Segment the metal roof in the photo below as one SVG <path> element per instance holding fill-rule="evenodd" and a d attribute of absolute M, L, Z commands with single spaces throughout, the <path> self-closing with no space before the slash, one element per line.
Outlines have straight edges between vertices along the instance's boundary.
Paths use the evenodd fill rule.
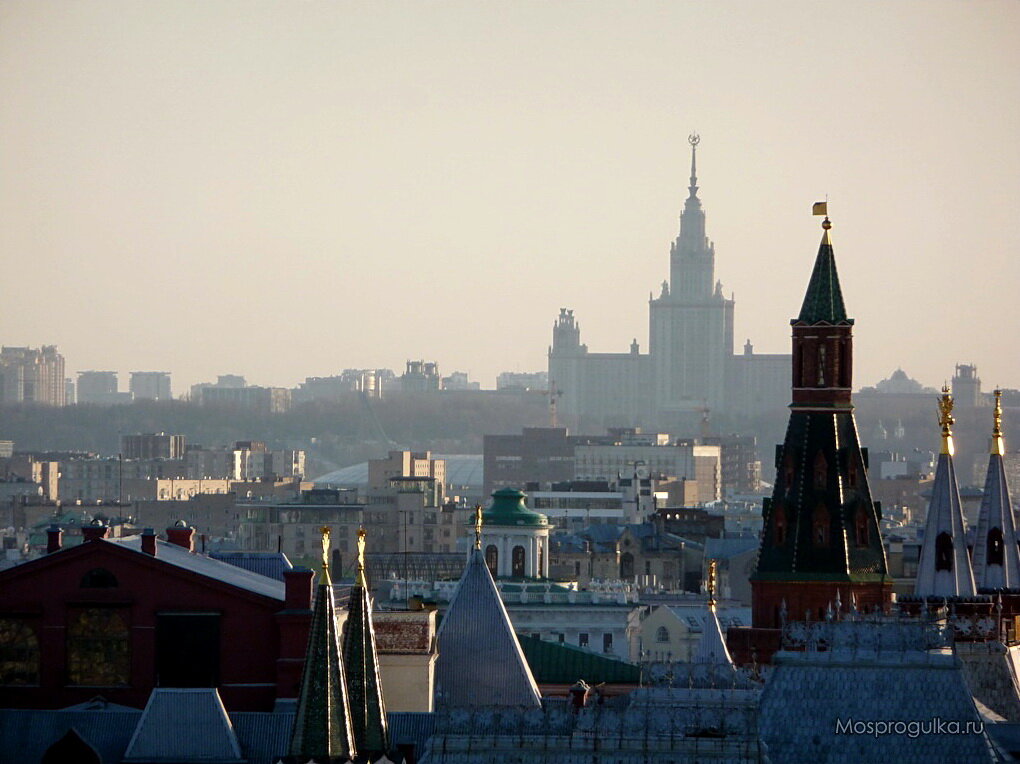
<path fill-rule="evenodd" d="M 197 760 L 220 763 L 236 762 L 240 764 L 244 761 L 233 727 L 217 691 L 213 688 L 154 688 L 124 754 L 123 762 L 164 762 L 168 763 Z"/>

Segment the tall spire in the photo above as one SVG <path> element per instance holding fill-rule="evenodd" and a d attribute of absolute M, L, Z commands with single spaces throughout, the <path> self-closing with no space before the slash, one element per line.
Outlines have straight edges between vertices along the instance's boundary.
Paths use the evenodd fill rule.
<path fill-rule="evenodd" d="M 366 533 L 363 528 L 358 531 L 358 557 L 355 584 L 352 588 L 348 608 L 348 615 L 343 634 L 343 662 L 346 675 L 348 700 L 355 745 L 359 757 L 375 762 L 389 751 L 388 726 L 369 596 L 366 578 L 364 557 Z"/>
<path fill-rule="evenodd" d="M 944 386 L 938 404 L 942 444 L 934 479 L 915 586 L 915 596 L 932 597 L 972 596 L 976 594 L 975 580 L 966 541 L 962 507 L 953 459 L 952 424 L 953 401 L 948 388 Z"/>
<path fill-rule="evenodd" d="M 329 570 L 330 528 L 324 526 L 322 530 L 322 556 L 323 572 L 318 588 L 309 630 L 309 637 L 289 751 L 290 760 L 297 762 L 340 762 L 355 758 L 356 752 L 349 709 L 346 682 L 336 626 L 336 611 Z"/>
<path fill-rule="evenodd" d="M 689 200 L 697 200 L 697 190 L 698 192 L 696 165 L 696 151 L 700 141 L 700 137 L 697 133 L 693 133 L 687 138 L 691 147 L 691 171 L 689 189 Z"/>
<path fill-rule="evenodd" d="M 1001 391 L 997 389 L 994 393 L 995 405 L 988 467 L 974 544 L 973 559 L 975 582 L 978 589 L 1011 589 L 1020 588 L 1020 555 L 1018 551 L 1014 515 L 1003 463 L 1004 447 L 1001 425 L 1002 414 L 1001 403 Z"/>

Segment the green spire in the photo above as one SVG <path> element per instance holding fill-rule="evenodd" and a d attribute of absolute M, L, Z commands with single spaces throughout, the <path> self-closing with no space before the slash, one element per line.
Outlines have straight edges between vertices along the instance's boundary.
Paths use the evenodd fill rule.
<path fill-rule="evenodd" d="M 795 323 L 813 324 L 823 322 L 834 324 L 846 322 L 853 323 L 847 317 L 838 277 L 831 240 L 829 234 L 830 224 L 827 217 L 823 224 L 824 232 L 811 277 L 798 318 Z"/>
<path fill-rule="evenodd" d="M 343 634 L 343 660 L 346 672 L 348 700 L 356 750 L 360 756 L 372 761 L 382 757 L 389 749 L 387 719 L 381 684 L 375 638 L 371 615 L 371 606 L 364 571 L 364 547 L 365 531 L 361 528 L 358 533 L 359 556 L 355 584 L 352 589 L 348 609 L 348 615 Z"/>
<path fill-rule="evenodd" d="M 356 757 L 343 665 L 340 659 L 340 646 L 336 626 L 335 604 L 328 569 L 329 531 L 323 528 L 323 550 L 324 570 L 318 588 L 309 631 L 309 637 L 289 752 L 291 761 L 324 763 L 345 762 Z"/>

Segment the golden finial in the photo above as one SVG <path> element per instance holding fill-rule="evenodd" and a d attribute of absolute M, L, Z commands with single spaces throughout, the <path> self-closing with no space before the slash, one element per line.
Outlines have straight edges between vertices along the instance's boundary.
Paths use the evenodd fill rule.
<path fill-rule="evenodd" d="M 990 452 L 992 454 L 1004 455 L 1005 451 L 1002 432 L 1002 414 L 1001 397 L 1002 393 L 1001 389 L 995 389 L 993 392 L 995 399 L 993 418 L 993 431 L 991 439 Z"/>
<path fill-rule="evenodd" d="M 365 576 L 365 560 L 366 532 L 363 527 L 358 529 L 357 538 L 358 558 L 357 562 L 356 583 L 357 586 L 367 587 L 367 582 Z"/>
<path fill-rule="evenodd" d="M 328 585 L 332 583 L 331 581 L 329 561 L 330 543 L 330 536 L 331 530 L 328 526 L 324 526 L 319 529 L 322 535 L 321 541 L 322 547 L 322 566 L 324 583 Z"/>
<path fill-rule="evenodd" d="M 709 561 L 708 570 L 707 590 L 708 592 L 708 605 L 710 609 L 714 611 L 716 604 L 715 593 L 716 595 L 716 577 L 717 561 L 713 559 Z"/>
<path fill-rule="evenodd" d="M 952 436 L 952 426 L 955 422 L 952 413 L 954 402 L 948 386 L 944 384 L 941 395 L 938 402 L 939 416 L 939 423 L 941 427 L 942 443 L 940 454 L 954 455 L 954 448 Z"/>
<path fill-rule="evenodd" d="M 483 522 L 483 511 L 481 505 L 479 504 L 475 506 L 475 549 L 481 549 L 481 538 Z"/>

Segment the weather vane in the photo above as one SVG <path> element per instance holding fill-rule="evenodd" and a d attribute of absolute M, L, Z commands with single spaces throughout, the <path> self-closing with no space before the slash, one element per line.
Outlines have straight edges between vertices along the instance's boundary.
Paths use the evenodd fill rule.
<path fill-rule="evenodd" d="M 716 589 L 716 577 L 717 561 L 713 559 L 709 561 L 708 572 L 708 579 L 707 583 L 708 597 L 708 604 L 711 609 L 715 609 L 716 601 L 715 597 Z"/>
<path fill-rule="evenodd" d="M 365 560 L 366 534 L 365 528 L 361 527 L 357 533 L 357 548 L 358 552 L 356 584 L 360 586 L 366 586 L 365 575 Z"/>
<path fill-rule="evenodd" d="M 996 388 L 993 392 L 995 398 L 995 402 L 993 416 L 993 429 L 991 445 L 991 454 L 1005 455 L 1005 451 L 1002 438 L 1002 414 L 1001 397 L 1002 393 L 1001 389 Z"/>
<path fill-rule="evenodd" d="M 479 504 L 475 506 L 475 549 L 481 549 L 481 538 L 483 522 L 483 513 L 481 505 Z"/>
<path fill-rule="evenodd" d="M 697 147 L 699 144 L 701 139 L 698 133 L 695 132 L 690 134 L 688 138 L 689 144 L 693 147 Z"/>

